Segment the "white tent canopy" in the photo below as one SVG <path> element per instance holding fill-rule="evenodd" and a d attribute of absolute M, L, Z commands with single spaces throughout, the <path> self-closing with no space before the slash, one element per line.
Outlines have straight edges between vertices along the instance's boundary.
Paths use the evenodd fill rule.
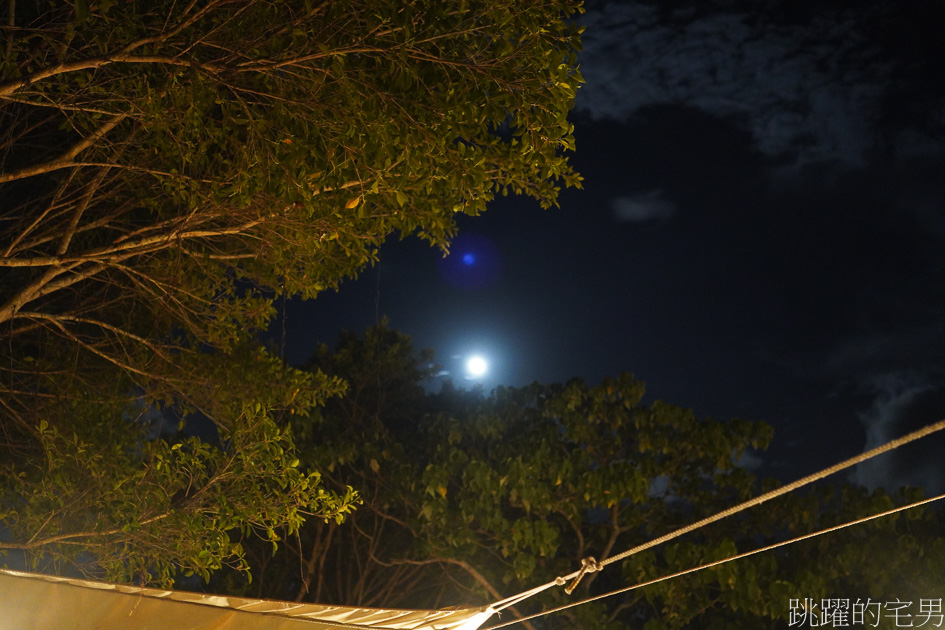
<path fill-rule="evenodd" d="M 409 630 L 476 630 L 495 612 L 492 607 L 443 610 L 405 610 L 332 606 L 220 596 L 128 586 L 87 580 L 72 579 L 0 569 L 0 630 L 335 630 L 342 628 Z"/>

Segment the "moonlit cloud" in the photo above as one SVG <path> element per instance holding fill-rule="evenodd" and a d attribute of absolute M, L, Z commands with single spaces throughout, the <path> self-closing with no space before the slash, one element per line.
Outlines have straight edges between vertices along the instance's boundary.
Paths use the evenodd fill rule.
<path fill-rule="evenodd" d="M 824 308 L 834 325 L 831 335 L 795 337 L 771 359 L 839 397 L 853 395 L 868 449 L 945 417 L 945 326 L 945 283 L 945 217 L 940 173 L 945 165 L 945 95 L 940 88 L 941 64 L 918 50 L 931 47 L 935 34 L 921 23 L 941 23 L 927 15 L 934 3 L 918 2 L 905 12 L 893 2 L 827 3 L 803 16 L 803 9 L 783 18 L 784 3 L 766 0 L 749 3 L 708 0 L 679 9 L 655 0 L 592 3 L 582 21 L 586 27 L 581 62 L 586 84 L 578 94 L 577 109 L 594 120 L 646 125 L 666 112 L 692 111 L 711 117 L 749 137 L 753 153 L 786 192 L 801 191 L 815 199 L 825 183 L 840 191 L 852 185 L 869 187 L 876 199 L 888 199 L 886 220 L 881 213 L 844 216 L 844 204 L 857 204 L 838 195 L 823 207 L 825 220 L 847 224 L 843 231 L 825 232 L 824 248 L 848 248 L 849 257 L 837 255 L 829 272 L 805 280 L 806 293 L 830 297 Z M 929 491 L 945 488 L 945 465 L 937 464 L 945 437 L 932 438 L 858 467 L 852 479 L 866 486 L 922 485 Z M 656 191 L 615 198 L 610 203 L 616 221 L 634 222 L 671 219 L 676 209 Z M 800 284 L 780 266 L 771 264 L 771 294 Z M 823 440 L 840 440 L 835 430 L 824 425 Z M 817 426 L 801 422 L 808 440 Z M 813 413 L 830 408 L 829 401 L 809 409 Z M 708 139 L 692 135 L 693 146 L 704 145 Z M 899 35 L 917 40 L 894 43 L 896 27 Z M 864 252 L 862 241 L 874 245 L 870 254 Z M 807 253 L 798 247 L 799 264 Z"/>
<path fill-rule="evenodd" d="M 612 2 L 587 10 L 581 67 L 587 83 L 579 93 L 577 107 L 596 119 L 628 120 L 645 107 L 664 105 L 688 106 L 737 123 L 751 133 L 761 154 L 793 166 L 826 162 L 862 167 L 877 148 L 875 128 L 883 114 L 882 101 L 889 91 L 892 68 L 864 33 L 859 13 L 824 10 L 818 18 L 802 24 L 780 24 L 761 14 L 716 8 L 699 16 L 691 11 L 677 11 L 669 16 L 652 4 Z M 924 146 L 922 134 L 913 133 L 913 139 L 903 142 L 902 151 Z"/>
<path fill-rule="evenodd" d="M 614 218 L 620 222 L 666 221 L 676 213 L 676 205 L 663 198 L 663 193 L 660 189 L 612 199 L 611 206 Z"/>
<path fill-rule="evenodd" d="M 869 450 L 924 426 L 942 419 L 945 412 L 945 387 L 942 383 L 916 373 L 900 372 L 877 377 L 871 385 L 875 397 L 872 406 L 859 417 L 866 430 L 866 443 L 863 450 Z M 943 439 L 940 435 L 932 435 L 890 454 L 883 455 L 858 465 L 850 479 L 869 488 L 884 487 L 891 488 L 903 485 L 923 486 L 927 492 L 938 492 L 945 488 L 945 468 L 940 457 Z"/>

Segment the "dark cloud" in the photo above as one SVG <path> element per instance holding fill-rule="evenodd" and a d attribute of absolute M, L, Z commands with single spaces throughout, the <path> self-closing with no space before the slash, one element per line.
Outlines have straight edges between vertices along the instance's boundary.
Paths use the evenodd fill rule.
<path fill-rule="evenodd" d="M 941 132 L 945 127 L 945 100 L 936 96 L 931 111 L 899 122 L 890 133 L 880 132 L 880 124 L 889 124 L 887 106 L 900 86 L 901 67 L 875 35 L 874 24 L 885 19 L 880 3 L 857 3 L 854 10 L 822 10 L 810 18 L 787 20 L 771 11 L 759 12 L 766 4 L 729 3 L 729 9 L 712 2 L 713 10 L 678 9 L 667 13 L 666 7 L 640 2 L 610 3 L 590 8 L 582 21 L 587 27 L 581 66 L 587 83 L 579 93 L 577 108 L 594 118 L 627 121 L 643 109 L 657 105 L 689 106 L 736 122 L 752 134 L 758 151 L 780 164 L 793 168 L 829 162 L 855 168 L 864 167 L 877 152 L 894 153 L 897 159 L 941 154 Z"/>
<path fill-rule="evenodd" d="M 579 93 L 577 109 L 598 125 L 645 131 L 630 137 L 622 164 L 633 164 L 635 189 L 654 192 L 610 197 L 612 219 L 627 222 L 674 218 L 655 238 L 668 239 L 660 252 L 674 262 L 647 266 L 686 299 L 667 304 L 667 291 L 659 293 L 659 326 L 670 326 L 686 337 L 690 359 L 699 355 L 699 343 L 713 338 L 733 367 L 705 370 L 678 387 L 682 398 L 713 402 L 698 387 L 711 385 L 729 395 L 725 382 L 752 383 L 741 395 L 744 414 L 773 421 L 778 430 L 771 469 L 787 478 L 811 472 L 807 465 L 828 465 L 862 447 L 870 448 L 936 420 L 945 412 L 945 196 L 941 175 L 945 169 L 945 59 L 932 24 L 943 24 L 945 4 L 919 0 L 907 6 L 894 2 L 825 0 L 814 5 L 731 0 L 592 2 L 586 15 L 582 70 L 587 82 Z M 870 487 L 917 484 L 931 491 L 945 486 L 940 441 L 919 444 L 858 468 L 852 480 Z M 648 368 L 655 377 L 679 383 L 681 373 Z M 682 323 L 673 313 L 699 313 Z"/>
<path fill-rule="evenodd" d="M 874 395 L 873 405 L 861 415 L 860 419 L 866 431 L 864 450 L 871 449 L 931 423 L 945 418 L 945 386 L 941 380 L 911 372 L 898 372 L 877 377 L 871 384 Z M 890 454 L 886 454 L 858 465 L 850 479 L 869 488 L 884 487 L 891 488 L 903 485 L 922 486 L 929 495 L 945 490 L 945 462 L 940 456 L 945 439 L 939 435 L 933 435 L 917 443 L 906 445 Z"/>
<path fill-rule="evenodd" d="M 661 190 L 653 190 L 653 191 L 618 197 L 612 200 L 611 206 L 615 220 L 622 222 L 666 221 L 676 213 L 676 207 L 674 203 L 665 199 Z"/>

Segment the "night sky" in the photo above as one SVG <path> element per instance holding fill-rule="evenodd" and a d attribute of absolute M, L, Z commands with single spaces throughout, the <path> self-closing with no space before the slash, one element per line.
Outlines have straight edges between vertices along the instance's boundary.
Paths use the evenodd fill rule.
<path fill-rule="evenodd" d="M 385 244 L 378 265 L 314 302 L 290 304 L 284 319 L 286 359 L 303 364 L 319 342 L 334 343 L 341 328 L 360 331 L 386 315 L 393 327 L 412 336 L 416 347 L 431 347 L 455 384 L 491 387 L 582 378 L 591 383 L 630 370 L 648 386 L 649 397 L 692 408 L 701 416 L 766 420 L 776 428 L 774 444 L 760 461 L 761 473 L 791 480 L 945 416 L 945 45 L 945 3 L 934 0 L 795 3 L 720 1 L 591 3 L 580 22 L 587 26 L 580 66 L 586 80 L 572 115 L 578 147 L 572 161 L 585 178 L 584 190 L 563 192 L 558 209 L 543 211 L 526 199 L 498 198 L 482 217 L 462 218 L 449 258 L 415 238 Z M 945 437 L 935 436 L 856 471 L 850 479 L 869 485 L 921 484 L 929 491 L 945 489 Z M 467 380 L 462 361 L 475 352 L 487 357 L 491 371 L 480 381 Z"/>

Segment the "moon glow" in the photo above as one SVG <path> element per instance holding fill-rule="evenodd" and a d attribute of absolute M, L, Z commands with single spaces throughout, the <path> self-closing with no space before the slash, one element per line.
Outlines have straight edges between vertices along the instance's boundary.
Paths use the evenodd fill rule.
<path fill-rule="evenodd" d="M 488 369 L 488 365 L 484 358 L 480 356 L 471 356 L 466 363 L 466 370 L 471 377 L 479 377 L 484 375 Z"/>

